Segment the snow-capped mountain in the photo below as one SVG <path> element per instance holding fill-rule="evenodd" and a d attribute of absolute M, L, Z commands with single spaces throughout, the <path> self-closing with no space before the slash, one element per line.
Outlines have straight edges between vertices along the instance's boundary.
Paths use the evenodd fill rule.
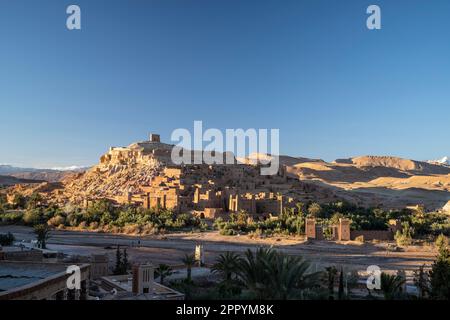
<path fill-rule="evenodd" d="M 79 166 L 69 166 L 67 167 L 56 167 L 50 168 L 50 170 L 63 171 L 82 171 L 87 169 L 89 167 Z"/>
<path fill-rule="evenodd" d="M 430 163 L 435 164 L 446 165 L 450 165 L 450 160 L 448 156 L 446 156 L 442 158 L 437 160 L 433 160 L 427 161 Z"/>
<path fill-rule="evenodd" d="M 20 173 L 33 173 L 42 172 L 63 171 L 83 171 L 87 169 L 87 167 L 77 166 L 60 167 L 48 168 L 44 168 L 18 167 L 6 164 L 0 164 L 0 174 L 5 175 Z"/>

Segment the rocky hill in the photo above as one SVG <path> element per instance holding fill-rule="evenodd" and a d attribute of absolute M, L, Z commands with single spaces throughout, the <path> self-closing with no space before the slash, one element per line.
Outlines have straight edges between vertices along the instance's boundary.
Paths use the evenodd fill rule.
<path fill-rule="evenodd" d="M 54 192 L 54 196 L 60 201 L 68 200 L 74 202 L 80 202 L 84 199 L 89 198 L 113 198 L 124 194 L 127 192 L 136 190 L 139 186 L 148 184 L 151 180 L 163 167 L 171 164 L 170 157 L 173 145 L 166 144 L 155 141 L 144 141 L 131 144 L 126 147 L 111 147 L 108 152 L 101 156 L 99 164 L 92 167 L 85 172 L 75 173 L 68 175 L 61 181 L 63 188 Z"/>

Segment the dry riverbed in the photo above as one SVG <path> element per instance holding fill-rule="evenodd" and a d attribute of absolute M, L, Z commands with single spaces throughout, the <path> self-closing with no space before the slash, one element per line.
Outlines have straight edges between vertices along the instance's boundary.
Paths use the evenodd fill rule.
<path fill-rule="evenodd" d="M 249 249 L 254 249 L 260 246 L 271 246 L 288 254 L 302 256 L 315 264 L 319 268 L 330 264 L 346 266 L 348 268 L 362 271 L 371 265 L 378 265 L 383 270 L 416 270 L 423 264 L 428 265 L 432 263 L 437 254 L 432 246 L 413 246 L 393 252 L 387 250 L 388 243 L 368 243 L 362 244 L 354 242 L 340 243 L 328 241 L 305 241 L 301 239 L 285 237 L 275 237 L 264 239 L 257 239 L 246 236 L 223 236 L 215 231 L 200 233 L 179 233 L 155 236 L 146 236 L 142 237 L 81 231 L 54 230 L 48 243 L 48 249 L 59 251 L 71 255 L 89 255 L 95 253 L 107 253 L 113 262 L 115 258 L 115 249 L 117 245 L 126 246 L 131 261 L 148 261 L 155 264 L 164 263 L 175 265 L 181 264 L 181 258 L 187 253 L 193 252 L 196 244 L 203 244 L 205 251 L 205 260 L 207 264 L 213 263 L 219 254 L 229 250 L 242 253 Z M 12 232 L 18 241 L 24 240 L 28 241 L 35 238 L 31 228 L 22 226 L 0 226 L 0 233 Z"/>

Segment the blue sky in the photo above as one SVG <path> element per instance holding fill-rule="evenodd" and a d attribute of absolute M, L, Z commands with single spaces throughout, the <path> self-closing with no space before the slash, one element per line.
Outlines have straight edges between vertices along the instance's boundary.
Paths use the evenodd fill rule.
<path fill-rule="evenodd" d="M 175 128 L 193 128 L 193 120 L 203 120 L 205 128 L 280 128 L 281 153 L 329 160 L 366 154 L 399 156 L 421 160 L 437 158 L 450 154 L 450 4 L 448 0 L 343 1 L 321 0 L 293 1 L 235 0 L 116 0 L 74 1 L 16 0 L 0 1 L 0 163 L 42 167 L 94 164 L 109 146 L 124 145 L 146 138 L 149 132 L 158 132 L 166 142 Z M 77 3 L 82 9 L 82 31 L 66 30 L 66 6 Z M 366 7 L 377 3 L 382 9 L 382 30 L 370 31 L 366 28 Z"/>

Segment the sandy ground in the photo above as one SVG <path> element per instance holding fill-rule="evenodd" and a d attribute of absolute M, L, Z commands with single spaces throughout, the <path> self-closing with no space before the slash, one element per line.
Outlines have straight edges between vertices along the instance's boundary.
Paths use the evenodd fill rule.
<path fill-rule="evenodd" d="M 231 251 L 242 253 L 249 249 L 254 249 L 260 246 L 271 246 L 292 255 L 301 256 L 311 261 L 319 268 L 331 264 L 361 271 L 366 270 L 369 265 L 377 265 L 384 271 L 388 271 L 401 269 L 412 271 L 424 264 L 428 265 L 432 263 L 436 255 L 432 247 L 426 246 L 409 247 L 396 252 L 387 251 L 387 243 L 372 244 L 340 243 L 328 241 L 320 241 L 306 242 L 292 238 L 251 239 L 246 236 L 222 236 L 216 232 L 194 233 L 180 233 L 161 236 L 151 236 L 139 237 L 102 233 L 54 230 L 49 240 L 48 249 L 59 251 L 71 255 L 85 255 L 107 253 L 110 257 L 110 261 L 114 261 L 116 245 L 126 246 L 131 261 L 140 262 L 146 261 L 155 264 L 165 263 L 173 266 L 182 265 L 181 258 L 187 253 L 193 253 L 196 244 L 203 244 L 205 252 L 205 260 L 206 264 L 212 264 L 220 253 Z M 12 232 L 18 241 L 36 239 L 31 228 L 20 226 L 0 226 L 0 233 Z M 136 246 L 139 239 L 140 247 Z"/>

